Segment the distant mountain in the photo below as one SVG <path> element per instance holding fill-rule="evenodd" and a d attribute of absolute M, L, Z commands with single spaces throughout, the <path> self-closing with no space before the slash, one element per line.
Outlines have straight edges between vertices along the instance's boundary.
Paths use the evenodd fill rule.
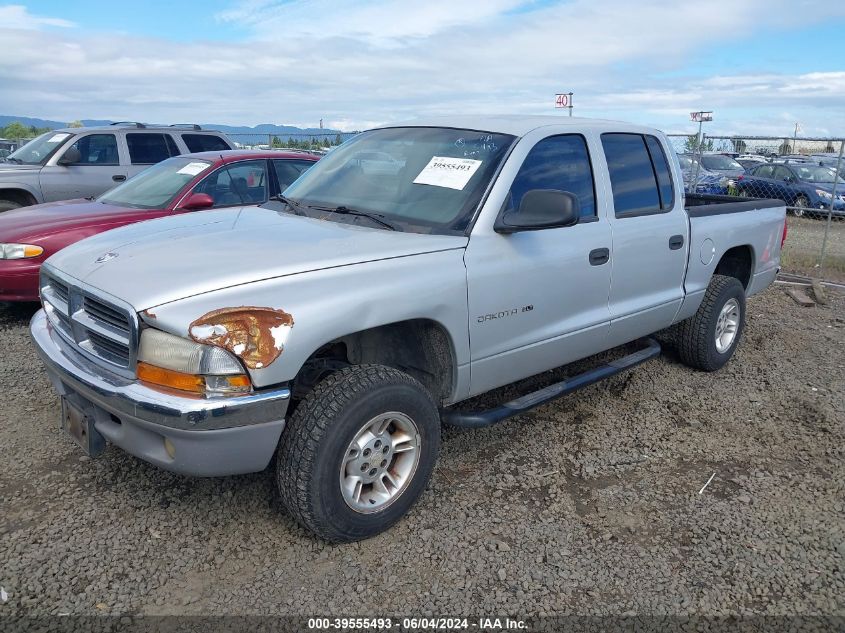
<path fill-rule="evenodd" d="M 336 134 L 341 132 L 335 129 L 303 128 L 292 126 L 264 123 L 252 127 L 246 126 L 236 126 L 202 123 L 201 126 L 206 129 L 215 129 L 230 134 L 292 135 L 313 134 Z M 25 125 L 43 128 L 65 128 L 68 122 L 48 120 L 30 117 L 0 115 L 0 127 L 4 127 L 12 122 L 17 121 Z M 113 121 L 105 120 L 94 120 L 84 119 L 80 121 L 87 127 L 109 125 Z"/>

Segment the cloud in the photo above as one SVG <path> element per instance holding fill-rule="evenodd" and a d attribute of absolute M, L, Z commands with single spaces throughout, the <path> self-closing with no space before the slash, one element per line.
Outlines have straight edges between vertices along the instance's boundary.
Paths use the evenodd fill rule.
<path fill-rule="evenodd" d="M 845 134 L 845 80 L 840 73 L 816 72 L 808 55 L 806 73 L 778 74 L 764 59 L 754 73 L 707 75 L 690 66 L 690 59 L 714 46 L 729 46 L 761 29 L 788 26 L 793 31 L 845 15 L 845 4 L 806 0 L 797 10 L 792 0 L 712 0 L 707 3 L 668 3 L 661 0 L 639 0 L 635 7 L 625 0 L 555 2 L 520 0 L 491 0 L 484 2 L 374 0 L 366 4 L 358 0 L 274 2 L 247 0 L 217 15 L 218 22 L 248 29 L 253 36 L 236 42 L 182 42 L 76 30 L 51 33 L 49 38 L 33 37 L 31 31 L 0 28 L 3 52 L 0 56 L 0 112 L 36 115 L 65 120 L 88 118 L 252 124 L 268 122 L 316 125 L 320 118 L 349 130 L 419 116 L 454 113 L 552 113 L 554 92 L 574 90 L 577 114 L 651 123 L 676 132 L 689 127 L 688 111 L 716 108 L 719 125 L 766 125 L 779 130 L 784 112 L 821 127 Z"/>
<path fill-rule="evenodd" d="M 59 27 L 66 28 L 75 27 L 76 24 L 67 20 L 55 18 L 37 16 L 30 14 L 25 6 L 21 5 L 8 5 L 4 6 L 0 6 L 0 25 L 5 29 L 38 30 L 44 27 Z"/>

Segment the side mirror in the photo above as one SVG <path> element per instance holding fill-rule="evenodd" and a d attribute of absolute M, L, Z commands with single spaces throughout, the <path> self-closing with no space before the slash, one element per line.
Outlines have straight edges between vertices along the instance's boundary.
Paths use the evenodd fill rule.
<path fill-rule="evenodd" d="M 214 201 L 210 195 L 205 193 L 192 193 L 180 208 L 186 210 L 194 210 L 207 209 L 213 207 Z"/>
<path fill-rule="evenodd" d="M 79 163 L 82 159 L 82 156 L 79 150 L 74 146 L 69 148 L 57 162 L 58 165 L 67 166 Z"/>
<path fill-rule="evenodd" d="M 577 196 L 570 192 L 549 189 L 547 190 L 536 189 L 526 192 L 523 196 L 518 210 L 509 209 L 495 223 L 494 230 L 499 233 L 507 234 L 522 231 L 571 226 L 577 224 L 580 216 L 580 204 Z"/>

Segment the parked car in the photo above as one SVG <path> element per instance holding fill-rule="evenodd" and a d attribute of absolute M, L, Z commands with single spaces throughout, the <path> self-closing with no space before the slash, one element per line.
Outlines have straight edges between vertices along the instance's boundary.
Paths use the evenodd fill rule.
<path fill-rule="evenodd" d="M 734 159 L 721 153 L 705 153 L 700 156 L 700 161 L 703 166 L 710 171 L 731 179 L 736 179 L 745 174 L 745 169 Z"/>
<path fill-rule="evenodd" d="M 845 208 L 845 182 L 841 176 L 837 178 L 836 200 L 832 199 L 834 181 L 837 173 L 831 168 L 819 166 L 809 163 L 792 163 L 790 164 L 772 164 L 759 166 L 749 175 L 737 182 L 738 195 L 745 197 L 764 197 L 781 199 L 791 208 L 794 215 L 801 216 L 808 212 L 812 214 L 812 209 L 830 209 L 832 203 L 834 215 L 842 215 Z"/>
<path fill-rule="evenodd" d="M 42 269 L 42 307 L 30 324 L 36 347 L 61 398 L 64 426 L 90 456 L 101 454 L 107 442 L 159 467 L 190 475 L 215 476 L 262 471 L 274 458 L 281 500 L 297 521 L 326 540 L 342 542 L 370 537 L 396 523 L 426 489 L 439 450 L 441 421 L 461 427 L 485 427 L 657 356 L 661 345 L 646 336 L 675 324 L 680 359 L 705 372 L 719 369 L 731 358 L 743 332 L 746 298 L 766 288 L 778 274 L 786 208 L 772 201 L 684 195 L 679 167 L 667 137 L 654 129 L 622 123 L 553 117 L 450 117 L 365 131 L 330 153 L 286 190 L 282 199 L 259 207 L 218 210 L 150 221 L 88 238 L 53 255 Z M 618 359 L 490 410 L 453 407 L 472 396 L 636 340 Z M 384 152 L 405 166 L 395 174 L 369 174 L 356 163 L 360 152 Z"/>
<path fill-rule="evenodd" d="M 0 214 L 0 301 L 38 301 L 38 273 L 45 260 L 59 250 L 82 239 L 117 227 L 166 216 L 179 215 L 192 211 L 262 203 L 281 192 L 316 161 L 317 157 L 302 153 L 263 152 L 246 150 L 227 150 L 220 152 L 195 153 L 168 159 L 148 169 L 95 199 L 81 199 L 36 205 Z"/>
<path fill-rule="evenodd" d="M 43 134 L 11 153 L 0 166 L 0 212 L 16 208 L 47 202 L 97 196 L 154 164 L 173 156 L 204 151 L 222 151 L 234 148 L 233 143 L 221 132 L 204 130 L 198 126 L 176 126 L 154 127 L 136 123 L 120 123 L 102 127 L 60 129 Z"/>
<path fill-rule="evenodd" d="M 697 193 L 720 195 L 726 195 L 728 192 L 728 187 L 729 179 L 717 173 L 710 171 L 702 166 L 694 155 L 690 154 L 678 154 L 678 159 L 681 166 L 683 182 L 685 191 Z M 694 179 L 697 182 L 693 190 L 692 183 Z"/>
<path fill-rule="evenodd" d="M 763 164 L 767 164 L 769 162 L 766 160 L 750 159 L 740 157 L 735 160 L 743 167 L 747 174 L 756 167 Z"/>

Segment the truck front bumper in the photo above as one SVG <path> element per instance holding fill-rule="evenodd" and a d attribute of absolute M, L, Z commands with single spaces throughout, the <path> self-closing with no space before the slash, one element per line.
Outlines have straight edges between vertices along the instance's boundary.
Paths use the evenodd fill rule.
<path fill-rule="evenodd" d="M 95 429 L 108 441 L 134 456 L 167 470 L 192 476 L 221 476 L 261 471 L 267 466 L 274 453 L 283 428 L 291 391 L 285 388 L 257 392 L 242 396 L 209 399 L 153 389 L 133 380 L 124 379 L 91 362 L 55 333 L 42 310 L 33 317 L 30 326 L 31 334 L 51 381 L 57 392 L 91 418 Z"/>

